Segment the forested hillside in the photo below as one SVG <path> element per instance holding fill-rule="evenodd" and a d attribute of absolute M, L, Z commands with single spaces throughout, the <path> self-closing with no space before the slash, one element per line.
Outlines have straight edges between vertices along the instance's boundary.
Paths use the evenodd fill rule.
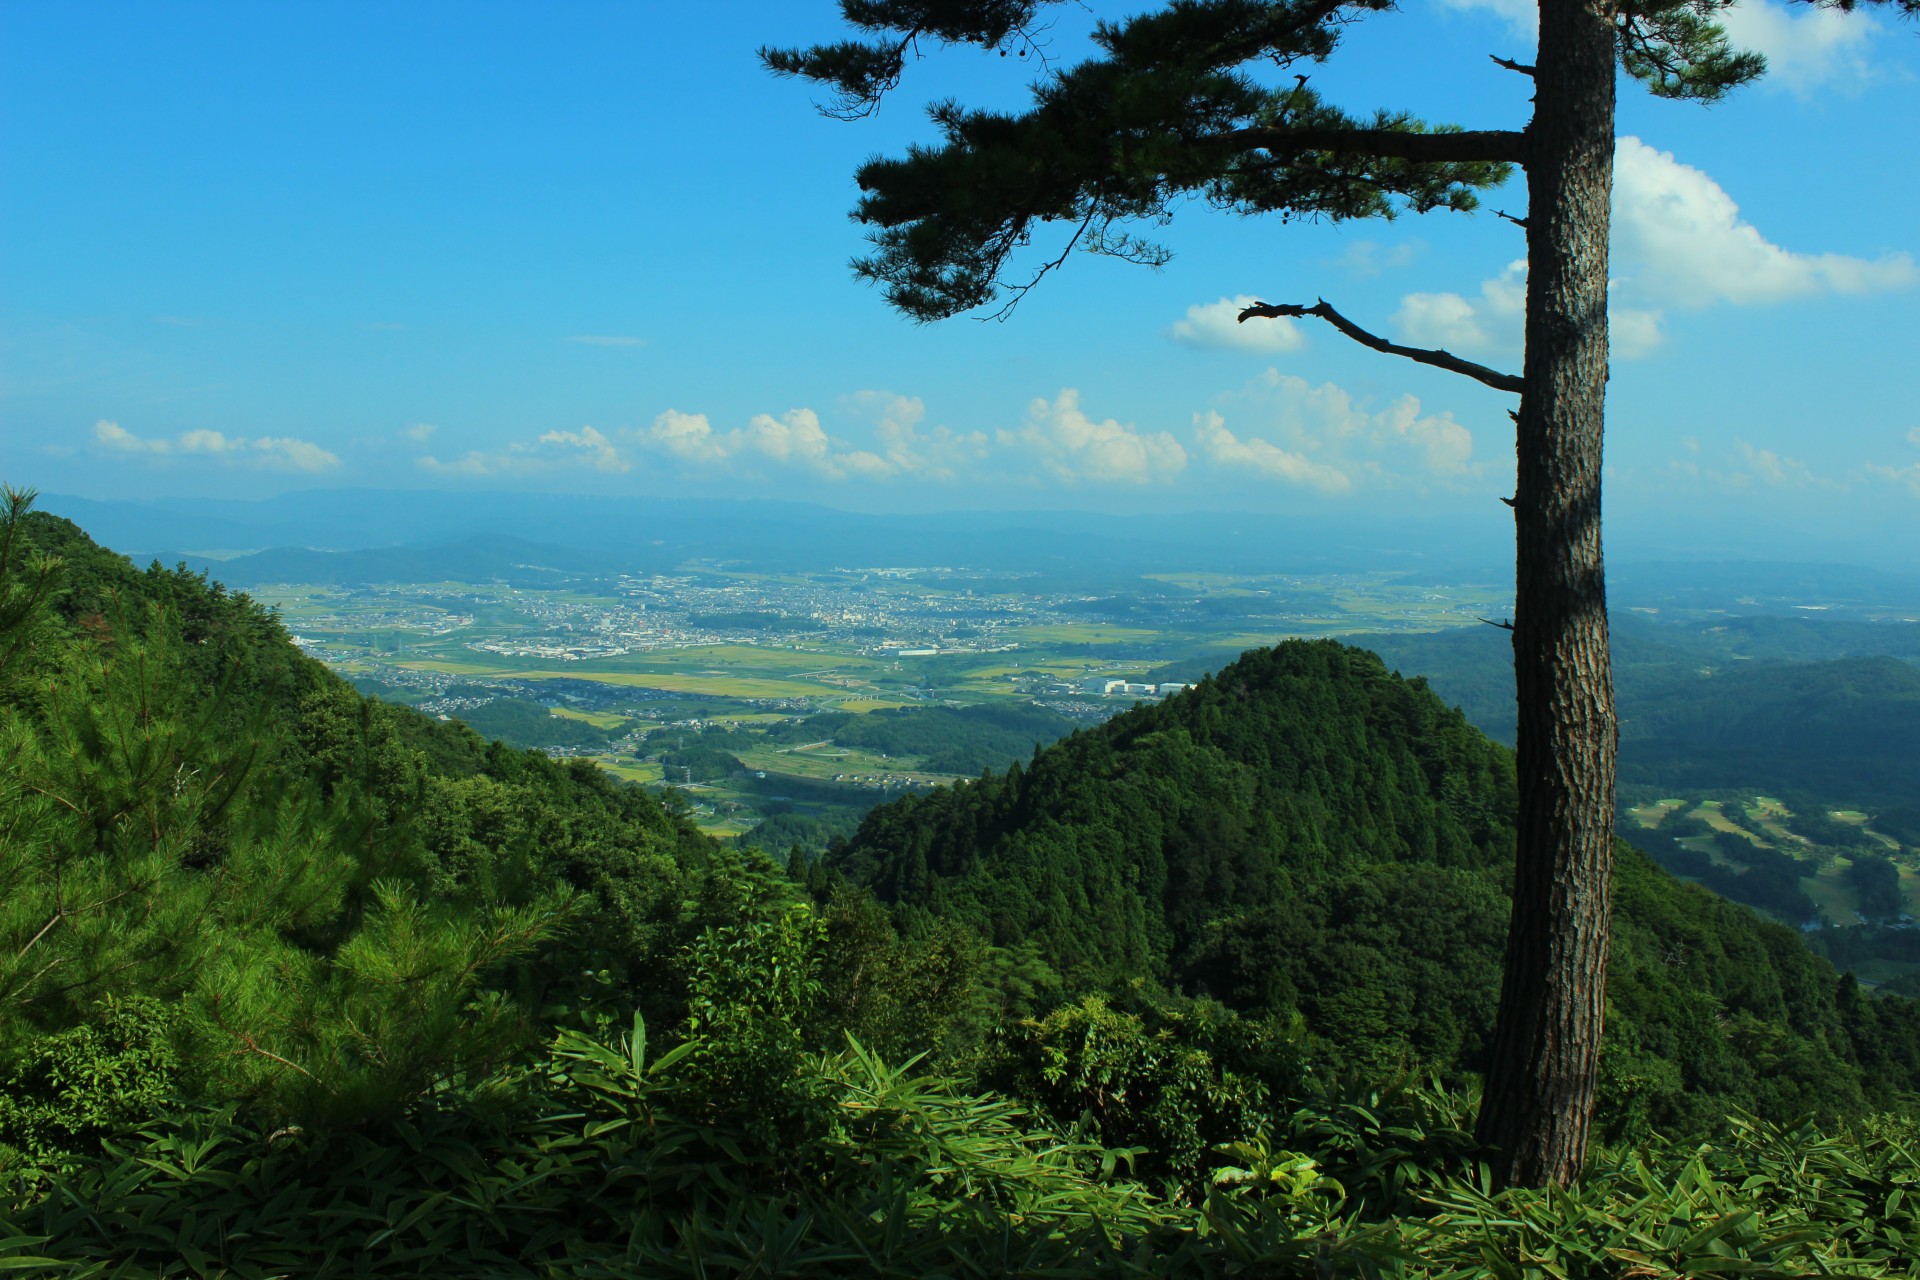
<path fill-rule="evenodd" d="M 1323 1065 L 1364 1073 L 1408 1069 L 1457 1073 L 1477 1069 L 1498 989 L 1513 838 L 1511 759 L 1417 681 L 1400 680 L 1371 653 L 1326 642 L 1291 642 L 1246 656 L 1188 692 L 1074 736 L 999 777 L 878 808 L 832 862 L 906 913 L 963 921 L 1003 947 L 1027 942 L 1075 988 L 1118 989 L 1142 974 L 1176 993 L 1215 998 L 1245 1015 L 1305 1023 Z M 1733 1105 L 1781 1116 L 1832 1106 L 1887 1105 L 1920 1082 L 1920 1017 L 1908 1002 L 1869 999 L 1805 949 L 1795 935 L 1667 875 L 1637 852 L 1621 849 L 1604 1092 L 1613 1122 L 1686 1130 Z"/>
<path fill-rule="evenodd" d="M 1573 1197 L 1490 1191 L 1474 1180 L 1471 1072 L 1493 1005 L 1512 786 L 1509 758 L 1426 692 L 1359 652 L 1321 643 L 1260 652 L 1194 691 L 1065 740 L 1007 773 L 879 809 L 830 862 L 774 864 L 707 839 L 646 791 L 360 695 L 293 648 L 270 613 L 189 571 L 135 567 L 13 496 L 0 535 L 0 1268 L 50 1275 L 777 1275 L 1377 1273 L 1460 1275 L 1552 1245 L 1608 1259 L 1643 1231 L 1673 1236 L 1674 1255 L 1872 1268 L 1910 1267 L 1914 1209 L 1886 1191 L 1911 1175 L 1911 1124 L 1867 1112 L 1904 1105 L 1916 1064 L 1911 1004 L 1865 996 L 1792 938 L 1630 857 L 1624 871 L 1603 1128 L 1611 1141 Z M 1727 1120 L 1735 1103 L 1782 1120 L 1816 1110 L 1839 1131 Z"/>
<path fill-rule="evenodd" d="M 1612 643 L 1621 715 L 1621 783 L 1657 787 L 1663 794 L 1724 788 L 1821 795 L 1837 803 L 1896 806 L 1920 802 L 1920 636 L 1920 626 L 1899 623 L 1815 622 L 1797 618 L 1727 617 L 1710 625 L 1660 624 L 1625 615 L 1615 621 Z M 1504 631 L 1475 627 L 1425 634 L 1370 634 L 1350 638 L 1402 672 L 1425 674 L 1442 697 L 1498 741 L 1511 742 L 1515 717 L 1510 645 Z M 1164 679 L 1198 678 L 1204 663 L 1167 667 Z"/>

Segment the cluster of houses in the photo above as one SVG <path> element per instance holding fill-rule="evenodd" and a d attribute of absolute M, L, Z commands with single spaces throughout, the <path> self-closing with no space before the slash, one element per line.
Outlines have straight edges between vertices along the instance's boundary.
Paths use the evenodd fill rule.
<path fill-rule="evenodd" d="M 1105 696 L 1164 696 L 1180 692 L 1192 686 L 1188 683 L 1173 682 L 1153 684 L 1128 681 L 1123 679 L 1109 679 L 1102 682 L 1101 693 Z"/>

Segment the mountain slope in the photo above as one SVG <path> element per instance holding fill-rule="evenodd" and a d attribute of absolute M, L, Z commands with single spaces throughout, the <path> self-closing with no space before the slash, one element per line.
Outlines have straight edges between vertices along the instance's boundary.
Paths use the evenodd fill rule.
<path fill-rule="evenodd" d="M 1511 759 L 1417 682 L 1392 677 L 1375 655 L 1325 642 L 1292 642 L 1246 656 L 1193 690 L 1042 750 L 1026 768 L 878 809 L 831 860 L 902 913 L 965 921 L 1002 946 L 1031 946 L 1075 988 L 1121 989 L 1137 973 L 1178 994 L 1214 997 L 1245 1013 L 1300 1018 L 1333 1069 L 1477 1069 L 1497 996 L 1513 841 Z M 1860 1105 L 1914 1088 L 1920 1057 L 1920 1017 L 1909 1002 L 1866 998 L 1785 930 L 1669 876 L 1624 847 L 1619 867 L 1615 963 L 1604 1086 L 1609 1113 L 1622 1123 L 1701 1126 L 1730 1104 L 1776 1112 Z"/>

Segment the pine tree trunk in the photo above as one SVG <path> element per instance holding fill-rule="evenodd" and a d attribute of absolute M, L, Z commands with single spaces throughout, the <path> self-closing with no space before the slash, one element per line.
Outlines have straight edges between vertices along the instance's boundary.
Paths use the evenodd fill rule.
<path fill-rule="evenodd" d="M 1480 1139 L 1500 1152 L 1498 1170 L 1508 1185 L 1564 1184 L 1583 1167 L 1595 1092 L 1608 959 L 1617 724 L 1612 695 L 1601 541 L 1602 434 L 1608 363 L 1607 285 L 1615 94 L 1613 0 L 1542 0 L 1535 110 L 1530 132 L 1526 352 L 1517 425 L 1515 664 L 1518 700 L 1519 843 L 1505 975 L 1479 1124 Z"/>

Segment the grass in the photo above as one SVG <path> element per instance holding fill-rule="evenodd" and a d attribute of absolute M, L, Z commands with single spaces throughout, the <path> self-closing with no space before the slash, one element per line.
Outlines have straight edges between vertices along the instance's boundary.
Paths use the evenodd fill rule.
<path fill-rule="evenodd" d="M 629 721 L 630 717 L 622 714 L 610 712 L 590 712 L 562 707 L 549 708 L 552 714 L 563 718 L 585 722 L 599 728 L 608 729 L 621 727 Z"/>
<path fill-rule="evenodd" d="M 636 667 L 666 667 L 678 671 L 694 668 L 736 668 L 759 672 L 822 674 L 841 671 L 846 668 L 870 668 L 876 664 L 858 655 L 837 653 L 820 649 L 780 649 L 749 645 L 709 645 L 663 650 L 655 650 L 634 656 L 629 662 Z"/>
<path fill-rule="evenodd" d="M 1008 629 L 1009 633 L 1024 643 L 1043 644 L 1049 643 L 1070 644 L 1141 644 L 1155 642 L 1162 638 L 1162 633 L 1156 630 L 1101 624 L 1068 624 L 1035 624 Z"/>
<path fill-rule="evenodd" d="M 641 783 L 659 783 L 662 779 L 662 771 L 659 763 L 641 762 L 626 757 L 600 756 L 594 759 L 599 767 L 626 781 Z"/>
<path fill-rule="evenodd" d="M 1663 799 L 1653 803 L 1640 806 L 1628 811 L 1642 829 L 1654 829 L 1659 827 L 1665 819 L 1673 813 L 1687 807 L 1687 802 L 1677 799 Z"/>
<path fill-rule="evenodd" d="M 577 679 L 613 685 L 719 697 L 754 698 L 822 698 L 838 691 L 821 685 L 781 679 L 733 676 L 715 673 L 695 673 L 614 671 L 586 669 L 571 671 L 531 670 L 481 666 L 476 664 L 426 661 L 398 664 L 409 669 L 435 671 L 447 674 L 513 678 L 530 680 Z"/>
<path fill-rule="evenodd" d="M 1842 859 L 1834 859 L 1816 873 L 1801 879 L 1800 886 L 1829 920 L 1839 925 L 1857 923 L 1858 896 L 1844 880 L 1847 863 Z"/>
<path fill-rule="evenodd" d="M 1716 831 L 1738 835 L 1752 843 L 1764 847 L 1764 843 L 1726 817 L 1719 801 L 1704 801 L 1693 812 L 1693 816 L 1705 822 Z"/>

